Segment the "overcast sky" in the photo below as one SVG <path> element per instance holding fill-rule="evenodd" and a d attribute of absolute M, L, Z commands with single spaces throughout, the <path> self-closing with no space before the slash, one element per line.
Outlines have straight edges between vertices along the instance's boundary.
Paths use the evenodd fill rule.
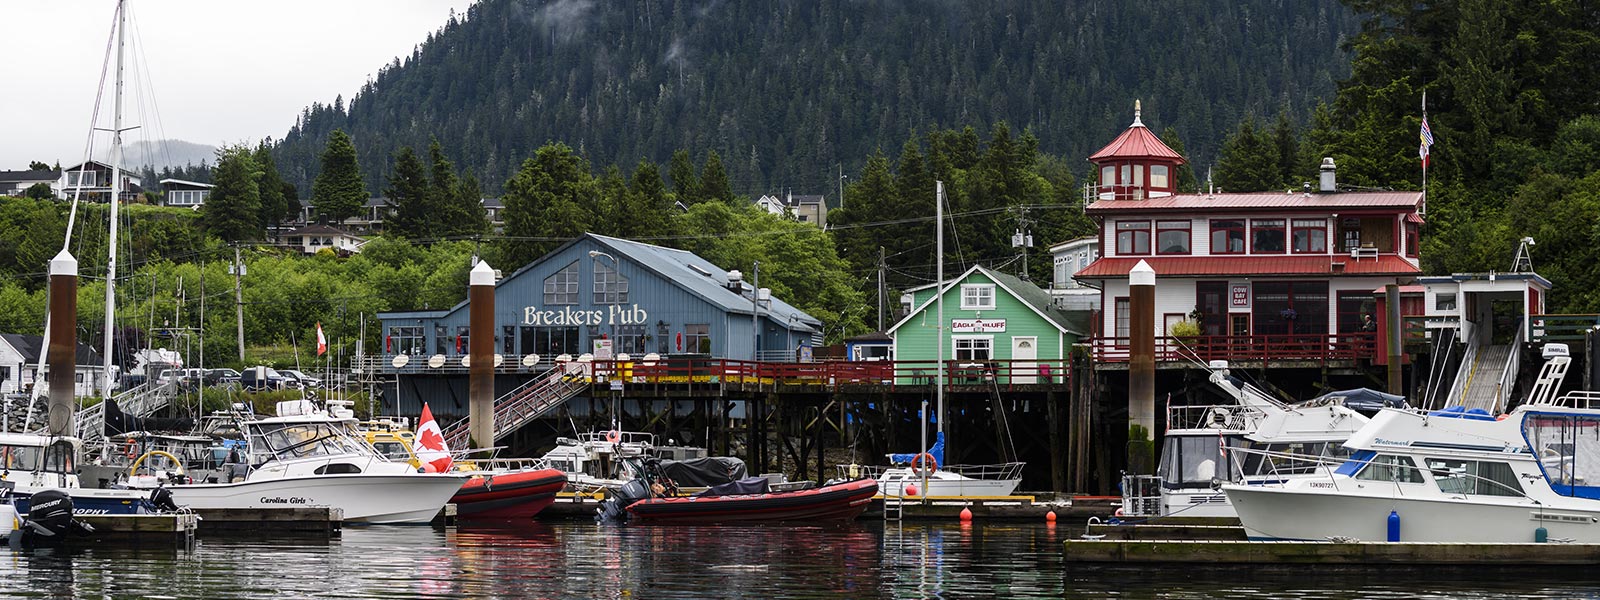
<path fill-rule="evenodd" d="M 124 143 L 169 138 L 214 145 L 283 137 L 303 107 L 315 101 L 330 103 L 341 93 L 347 102 L 362 84 L 395 56 L 405 55 L 446 22 L 452 9 L 462 14 L 473 0 L 131 0 L 124 125 L 143 128 L 124 134 Z M 5 24 L 4 50 L 0 50 L 0 80 L 7 87 L 0 95 L 0 170 L 25 169 L 31 159 L 68 165 L 82 158 L 115 8 L 114 0 L 0 0 L 0 23 Z M 99 127 L 111 127 L 110 77 Z M 96 138 L 96 150 L 109 144 L 109 135 Z"/>

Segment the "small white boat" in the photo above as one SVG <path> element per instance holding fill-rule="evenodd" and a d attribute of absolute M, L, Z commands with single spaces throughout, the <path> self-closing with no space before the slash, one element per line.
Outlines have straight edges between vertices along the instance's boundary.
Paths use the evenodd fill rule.
<path fill-rule="evenodd" d="M 469 478 L 464 474 L 419 472 L 406 463 L 389 461 L 372 448 L 357 429 L 357 421 L 348 409 L 336 405 L 330 410 L 320 410 L 307 400 L 278 403 L 278 417 L 241 420 L 248 448 L 246 465 L 230 465 L 236 471 L 228 483 L 166 485 L 176 503 L 193 508 L 250 508 L 327 506 L 341 509 L 346 522 L 378 524 L 399 523 L 428 523 Z M 153 477 L 133 477 L 129 486 L 162 484 Z"/>
<path fill-rule="evenodd" d="M 687 461 L 706 458 L 706 449 L 694 446 L 667 445 L 657 445 L 655 436 L 649 433 L 610 430 L 577 434 L 577 438 L 557 437 L 557 446 L 535 461 L 535 467 L 557 469 L 567 474 L 569 491 L 591 492 L 603 489 L 618 489 L 623 485 L 642 476 L 638 468 L 642 458 L 652 457 L 670 461 Z"/>
<path fill-rule="evenodd" d="M 865 477 L 877 480 L 880 491 L 884 496 L 987 497 L 1010 496 L 1020 484 L 1025 463 L 1015 462 L 987 465 L 939 465 L 938 460 L 944 453 L 944 434 L 940 432 L 927 452 L 916 454 L 892 454 L 886 455 L 892 466 L 836 465 L 837 477 L 846 480 Z"/>
<path fill-rule="evenodd" d="M 82 488 L 77 474 L 81 442 L 78 438 L 19 433 L 0 433 L 0 480 L 15 484 L 12 493 L 18 513 L 29 513 L 29 498 L 35 493 L 52 489 L 64 491 L 73 499 L 74 514 L 137 514 L 150 510 L 148 490 Z"/>

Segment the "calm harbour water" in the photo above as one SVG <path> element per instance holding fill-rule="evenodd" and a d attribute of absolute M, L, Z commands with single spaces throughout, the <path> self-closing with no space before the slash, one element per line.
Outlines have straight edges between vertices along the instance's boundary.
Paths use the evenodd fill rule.
<path fill-rule="evenodd" d="M 1600 574 L 1591 570 L 1435 569 L 1222 568 L 1195 566 L 1088 568 L 1063 565 L 1059 541 L 1082 532 L 1081 525 L 908 522 L 900 526 L 866 520 L 831 526 L 600 526 L 579 522 L 530 522 L 513 528 L 350 527 L 333 540 L 294 539 L 266 541 L 204 538 L 188 549 L 111 547 L 11 553 L 0 565 L 0 597 L 107 598 L 929 598 L 1541 598 L 1600 597 Z"/>

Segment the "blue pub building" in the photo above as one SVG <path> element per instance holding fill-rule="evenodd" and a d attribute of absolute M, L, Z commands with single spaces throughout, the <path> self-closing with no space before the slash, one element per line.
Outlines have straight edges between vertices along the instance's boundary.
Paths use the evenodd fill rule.
<path fill-rule="evenodd" d="M 496 393 L 498 398 L 559 362 L 597 360 L 665 361 L 702 357 L 742 360 L 794 361 L 801 347 L 821 344 L 822 322 L 762 290 L 754 289 L 738 270 L 726 271 L 691 252 L 587 233 L 496 282 Z M 469 371 L 462 363 L 468 348 L 469 307 L 463 302 L 449 309 L 379 313 L 384 335 L 384 356 L 367 361 L 383 381 L 385 411 L 416 415 L 426 400 L 436 415 L 466 417 Z"/>

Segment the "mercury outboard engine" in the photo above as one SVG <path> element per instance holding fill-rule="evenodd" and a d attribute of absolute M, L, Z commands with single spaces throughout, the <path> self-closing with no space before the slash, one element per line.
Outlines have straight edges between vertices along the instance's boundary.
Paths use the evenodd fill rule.
<path fill-rule="evenodd" d="M 22 544 L 35 547 L 57 545 L 67 542 L 72 537 L 80 536 L 94 531 L 93 527 L 87 524 L 73 519 L 73 503 L 71 498 L 66 492 L 59 490 L 45 490 L 32 495 L 30 499 L 30 511 L 23 528 Z"/>
<path fill-rule="evenodd" d="M 626 508 L 637 501 L 649 498 L 651 494 L 650 485 L 644 478 L 631 480 L 616 491 L 607 490 L 607 498 L 601 502 L 596 518 L 596 523 L 619 523 L 626 522 L 627 518 Z"/>
<path fill-rule="evenodd" d="M 152 507 L 160 512 L 167 513 L 175 512 L 180 509 L 176 504 L 173 495 L 170 490 L 164 487 L 159 487 L 151 491 L 149 502 Z"/>

